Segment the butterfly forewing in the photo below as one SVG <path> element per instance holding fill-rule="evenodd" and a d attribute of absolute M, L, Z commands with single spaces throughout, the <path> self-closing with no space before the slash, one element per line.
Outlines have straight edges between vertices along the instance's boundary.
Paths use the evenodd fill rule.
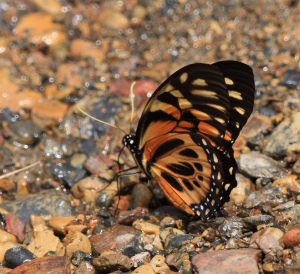
<path fill-rule="evenodd" d="M 230 104 L 225 81 L 223 75 L 219 69 L 211 65 L 203 64 L 192 64 L 181 69 L 172 75 L 157 89 L 148 102 L 141 117 L 136 133 L 139 140 L 139 146 L 141 150 L 147 141 L 163 134 L 174 131 L 180 131 L 200 132 L 208 137 L 217 146 L 221 146 L 223 142 L 221 138 L 225 135 L 226 125 L 229 118 L 229 112 Z"/>
<path fill-rule="evenodd" d="M 233 143 L 237 138 L 243 126 L 244 126 L 253 110 L 255 89 L 254 78 L 252 69 L 247 65 L 233 61 L 223 61 L 212 64 L 219 67 L 222 72 L 224 76 L 226 85 L 228 90 L 230 102 L 230 118 L 226 130 L 225 142 L 224 145 L 226 149 L 230 149 Z"/>
<path fill-rule="evenodd" d="M 235 177 L 237 167 L 233 154 L 232 145 L 252 111 L 254 98 L 254 80 L 252 71 L 250 67 L 239 62 L 231 61 L 224 61 L 210 65 L 198 63 L 186 66 L 173 74 L 161 84 L 147 103 L 137 127 L 136 136 L 128 135 L 124 137 L 123 142 L 132 152 L 138 165 L 147 176 L 156 178 L 166 195 L 174 205 L 190 214 L 197 214 L 203 221 L 213 217 L 223 204 L 228 201 L 230 192 L 237 184 Z"/>

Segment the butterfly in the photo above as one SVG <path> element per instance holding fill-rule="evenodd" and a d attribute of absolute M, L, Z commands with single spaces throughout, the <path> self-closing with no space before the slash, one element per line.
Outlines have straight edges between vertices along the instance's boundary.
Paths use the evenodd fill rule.
<path fill-rule="evenodd" d="M 192 215 L 197 215 L 204 221 L 214 217 L 224 204 L 229 201 L 229 195 L 232 189 L 236 187 L 237 183 L 235 176 L 237 169 L 232 146 L 253 110 L 255 89 L 253 70 L 248 65 L 235 61 L 222 61 L 211 64 L 197 63 L 188 65 L 180 69 L 165 80 L 156 90 L 145 106 L 137 127 L 136 134 L 128 134 L 123 139 L 123 143 L 131 152 L 139 168 L 149 178 L 155 178 L 169 200 L 178 208 Z"/>

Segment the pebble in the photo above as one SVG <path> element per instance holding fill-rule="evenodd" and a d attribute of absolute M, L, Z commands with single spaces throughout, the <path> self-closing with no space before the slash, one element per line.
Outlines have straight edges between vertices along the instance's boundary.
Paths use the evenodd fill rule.
<path fill-rule="evenodd" d="M 43 257 L 47 252 L 54 251 L 57 256 L 64 256 L 65 254 L 65 248 L 58 237 L 54 235 L 53 231 L 42 226 L 37 226 L 37 227 L 34 232 L 34 236 L 32 240 L 27 247 L 29 251 L 31 251 L 35 256 L 39 257 Z"/>
<path fill-rule="evenodd" d="M 9 128 L 10 128 L 11 132 L 11 140 L 19 145 L 25 146 L 23 147 L 26 148 L 26 146 L 32 146 L 38 143 L 41 137 L 41 129 L 36 126 L 33 122 L 29 121 L 18 121 L 16 122 L 11 124 Z"/>
<path fill-rule="evenodd" d="M 94 176 L 90 176 L 81 180 L 72 187 L 72 192 L 76 198 L 78 198 L 87 202 L 95 202 L 98 198 L 101 191 L 105 189 L 108 185 L 109 183 Z"/>
<path fill-rule="evenodd" d="M 82 251 L 87 253 L 90 254 L 92 253 L 91 246 L 91 244 L 88 237 L 84 234 L 78 231 L 69 231 L 65 238 L 63 239 L 63 243 L 65 247 L 65 255 L 69 257 L 72 257 L 75 252 L 78 251 Z"/>
<path fill-rule="evenodd" d="M 99 23 L 104 24 L 105 27 L 113 29 L 126 29 L 129 25 L 129 21 L 125 15 L 119 12 L 109 8 L 104 10 L 99 14 Z"/>
<path fill-rule="evenodd" d="M 95 268 L 88 262 L 81 262 L 77 269 L 75 270 L 74 274 L 95 274 L 96 272 Z"/>
<path fill-rule="evenodd" d="M 233 218 L 225 219 L 223 223 L 223 224 L 220 225 L 218 229 L 220 236 L 231 238 L 232 237 L 238 238 L 242 237 L 243 233 L 242 234 L 243 226 L 244 226 L 242 221 L 240 218 L 236 217 L 231 217 Z"/>
<path fill-rule="evenodd" d="M 130 204 L 130 208 L 133 209 L 139 207 L 148 208 L 153 198 L 153 194 L 151 191 L 145 184 L 139 183 L 134 186 L 132 190 L 132 199 Z"/>
<path fill-rule="evenodd" d="M 16 236 L 12 235 L 14 234 L 9 233 L 2 229 L 0 229 L 0 243 L 8 242 L 12 242 L 17 243 L 17 240 Z"/>
<path fill-rule="evenodd" d="M 17 274 L 24 273 L 28 274 L 33 273 L 53 273 L 66 274 L 70 273 L 71 263 L 70 265 L 70 260 L 68 257 L 64 256 L 51 256 L 47 257 L 37 258 L 31 261 L 21 265 L 17 267 L 10 272 L 12 274 Z"/>
<path fill-rule="evenodd" d="M 203 274 L 218 273 L 222 270 L 222 274 L 229 274 L 236 273 L 237 269 L 239 274 L 259 274 L 260 272 L 258 267 L 258 263 L 261 255 L 261 251 L 256 249 L 246 248 L 248 249 L 232 250 L 225 250 L 209 252 L 196 255 L 192 259 L 192 263 L 195 273 Z"/>
<path fill-rule="evenodd" d="M 19 246 L 19 244 L 12 242 L 0 242 L 0 263 L 3 264 L 4 262 L 4 258 L 7 250 L 11 249 L 11 248 Z"/>
<path fill-rule="evenodd" d="M 253 230 L 257 229 L 257 226 L 262 225 L 267 225 L 274 224 L 274 217 L 269 215 L 260 215 L 256 216 L 253 216 L 242 218 L 242 220 L 244 224 L 245 228 L 247 228 L 251 230 Z"/>
<path fill-rule="evenodd" d="M 76 220 L 76 217 L 74 216 L 65 217 L 59 216 L 55 216 L 57 217 L 51 217 L 51 218 L 48 223 L 49 223 L 49 226 L 54 229 L 55 233 L 56 233 L 60 234 L 65 235 L 67 232 L 66 228 L 68 224 L 74 220 Z"/>
<path fill-rule="evenodd" d="M 125 255 L 111 251 L 107 251 L 105 252 L 104 252 L 98 257 L 93 260 L 93 265 L 97 271 L 103 273 L 104 271 L 109 273 L 115 271 L 124 271 L 122 272 L 129 271 L 133 266 L 133 262 Z"/>
<path fill-rule="evenodd" d="M 94 256 L 81 250 L 77 250 L 79 251 L 75 251 L 73 255 L 71 261 L 72 259 L 72 264 L 76 265 L 74 266 L 78 266 L 83 262 L 87 262 L 92 263 L 92 262 L 94 258 Z"/>
<path fill-rule="evenodd" d="M 72 216 L 73 210 L 70 201 L 66 195 L 60 192 L 53 190 L 49 190 L 44 192 L 40 192 L 37 194 L 31 194 L 25 197 L 23 197 L 11 202 L 5 202 L 1 204 L 1 208 L 7 209 L 9 211 L 14 214 L 26 223 L 29 219 L 30 215 L 34 214 L 38 215 L 42 214 L 46 215 L 59 216 Z"/>
<path fill-rule="evenodd" d="M 296 112 L 290 117 L 283 120 L 274 130 L 270 136 L 268 142 L 265 147 L 265 153 L 271 157 L 276 158 L 281 158 L 287 155 L 287 154 L 300 152 L 300 122 L 299 124 L 300 116 L 300 112 Z"/>
<path fill-rule="evenodd" d="M 138 241 L 136 229 L 132 227 L 121 225 L 116 225 L 105 229 L 101 235 L 95 235 L 91 236 L 90 240 L 92 247 L 93 254 L 97 254 L 97 255 L 101 254 L 106 251 L 111 250 L 116 251 L 120 251 L 124 254 L 130 256 L 130 257 L 140 252 L 141 251 L 136 241 Z"/>
<path fill-rule="evenodd" d="M 5 254 L 5 264 L 12 268 L 15 268 L 27 262 L 31 261 L 36 258 L 37 258 L 35 255 L 26 248 L 22 246 L 17 246 L 7 250 Z"/>
<path fill-rule="evenodd" d="M 39 126 L 41 129 L 45 129 L 47 127 L 56 125 L 62 121 L 65 116 L 68 109 L 67 105 L 57 100 L 43 100 L 45 101 L 35 104 L 32 108 L 31 113 L 31 117 L 35 125 Z"/>
<path fill-rule="evenodd" d="M 297 225 L 292 226 L 286 233 L 283 238 L 283 243 L 285 247 L 295 247 L 299 246 L 300 248 L 300 226 L 299 224 L 295 224 Z"/>
<path fill-rule="evenodd" d="M 91 58 L 91 59 L 96 61 L 97 62 L 102 62 L 105 58 L 106 51 L 103 51 L 103 47 L 96 47 L 96 44 L 92 42 L 81 39 L 76 39 L 72 41 L 71 46 L 71 52 L 73 56 L 81 58 Z"/>
<path fill-rule="evenodd" d="M 155 272 L 151 266 L 152 265 L 142 265 L 138 267 L 133 271 L 130 273 L 135 274 L 147 274 L 145 273 L 154 274 L 158 272 Z"/>
<path fill-rule="evenodd" d="M 18 217 L 15 215 L 11 213 L 10 213 L 6 215 L 5 221 L 6 225 L 5 226 L 6 231 L 16 236 L 18 240 L 18 241 L 23 242 L 25 238 L 25 228 L 26 224 Z"/>
<path fill-rule="evenodd" d="M 245 200 L 251 188 L 252 184 L 251 180 L 240 174 L 239 175 L 238 173 L 236 177 L 238 182 L 237 187 L 236 187 L 232 190 L 230 194 L 230 198 L 233 200 L 236 205 L 242 204 Z"/>
<path fill-rule="evenodd" d="M 242 154 L 237 160 L 240 172 L 245 174 L 251 177 L 258 178 L 265 178 L 276 179 L 284 176 L 286 173 L 285 169 L 277 162 L 271 158 L 264 155 L 260 153 L 255 151 L 250 151 L 252 152 Z"/>

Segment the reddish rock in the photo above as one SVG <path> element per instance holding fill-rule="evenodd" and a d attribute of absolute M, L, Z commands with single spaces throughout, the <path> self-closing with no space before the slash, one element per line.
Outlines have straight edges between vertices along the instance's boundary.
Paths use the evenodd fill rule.
<path fill-rule="evenodd" d="M 284 235 L 283 242 L 286 248 L 287 247 L 291 247 L 300 246 L 300 224 L 298 224 L 294 226 Z"/>
<path fill-rule="evenodd" d="M 16 236 L 20 242 L 23 242 L 25 238 L 24 230 L 26 225 L 20 218 L 15 215 L 11 213 L 9 213 L 6 217 L 6 230 L 10 233 Z"/>
<path fill-rule="evenodd" d="M 223 250 L 212 252 L 203 253 L 196 255 L 192 258 L 192 263 L 195 273 L 208 274 L 216 273 L 229 274 L 259 274 L 258 262 L 261 255 L 261 251 L 256 249 L 248 248 L 244 249 L 236 250 Z"/>
<path fill-rule="evenodd" d="M 134 240 L 136 236 L 136 231 L 137 230 L 132 227 L 120 225 L 115 225 L 115 226 L 107 228 L 102 234 L 98 235 L 93 235 L 90 239 L 90 241 L 92 245 L 92 249 L 93 253 L 98 254 L 100 254 L 106 251 L 111 250 L 117 251 L 118 250 L 123 250 L 132 245 Z"/>
<path fill-rule="evenodd" d="M 29 262 L 19 266 L 14 269 L 9 273 L 14 274 L 21 274 L 19 273 L 25 274 L 46 273 L 53 274 L 51 273 L 60 274 L 67 274 L 71 273 L 70 270 L 70 260 L 68 257 L 64 256 L 50 256 L 48 257 L 44 257 L 35 259 Z"/>

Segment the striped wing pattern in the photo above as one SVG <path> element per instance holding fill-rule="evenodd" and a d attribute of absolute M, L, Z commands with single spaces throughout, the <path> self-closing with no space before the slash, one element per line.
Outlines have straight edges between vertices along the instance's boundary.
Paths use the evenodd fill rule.
<path fill-rule="evenodd" d="M 203 221 L 213 217 L 223 204 L 228 201 L 230 192 L 237 184 L 235 177 L 237 167 L 233 154 L 232 146 L 242 128 L 252 112 L 254 101 L 254 79 L 252 69 L 248 66 L 242 63 L 234 61 L 222 61 L 211 65 L 199 63 L 188 65 L 179 70 L 166 79 L 154 93 L 146 105 L 137 127 L 136 135 L 126 135 L 123 140 L 124 145 L 130 149 L 139 167 L 150 178 L 154 176 L 168 198 L 174 205 L 190 214 L 198 215 Z"/>

